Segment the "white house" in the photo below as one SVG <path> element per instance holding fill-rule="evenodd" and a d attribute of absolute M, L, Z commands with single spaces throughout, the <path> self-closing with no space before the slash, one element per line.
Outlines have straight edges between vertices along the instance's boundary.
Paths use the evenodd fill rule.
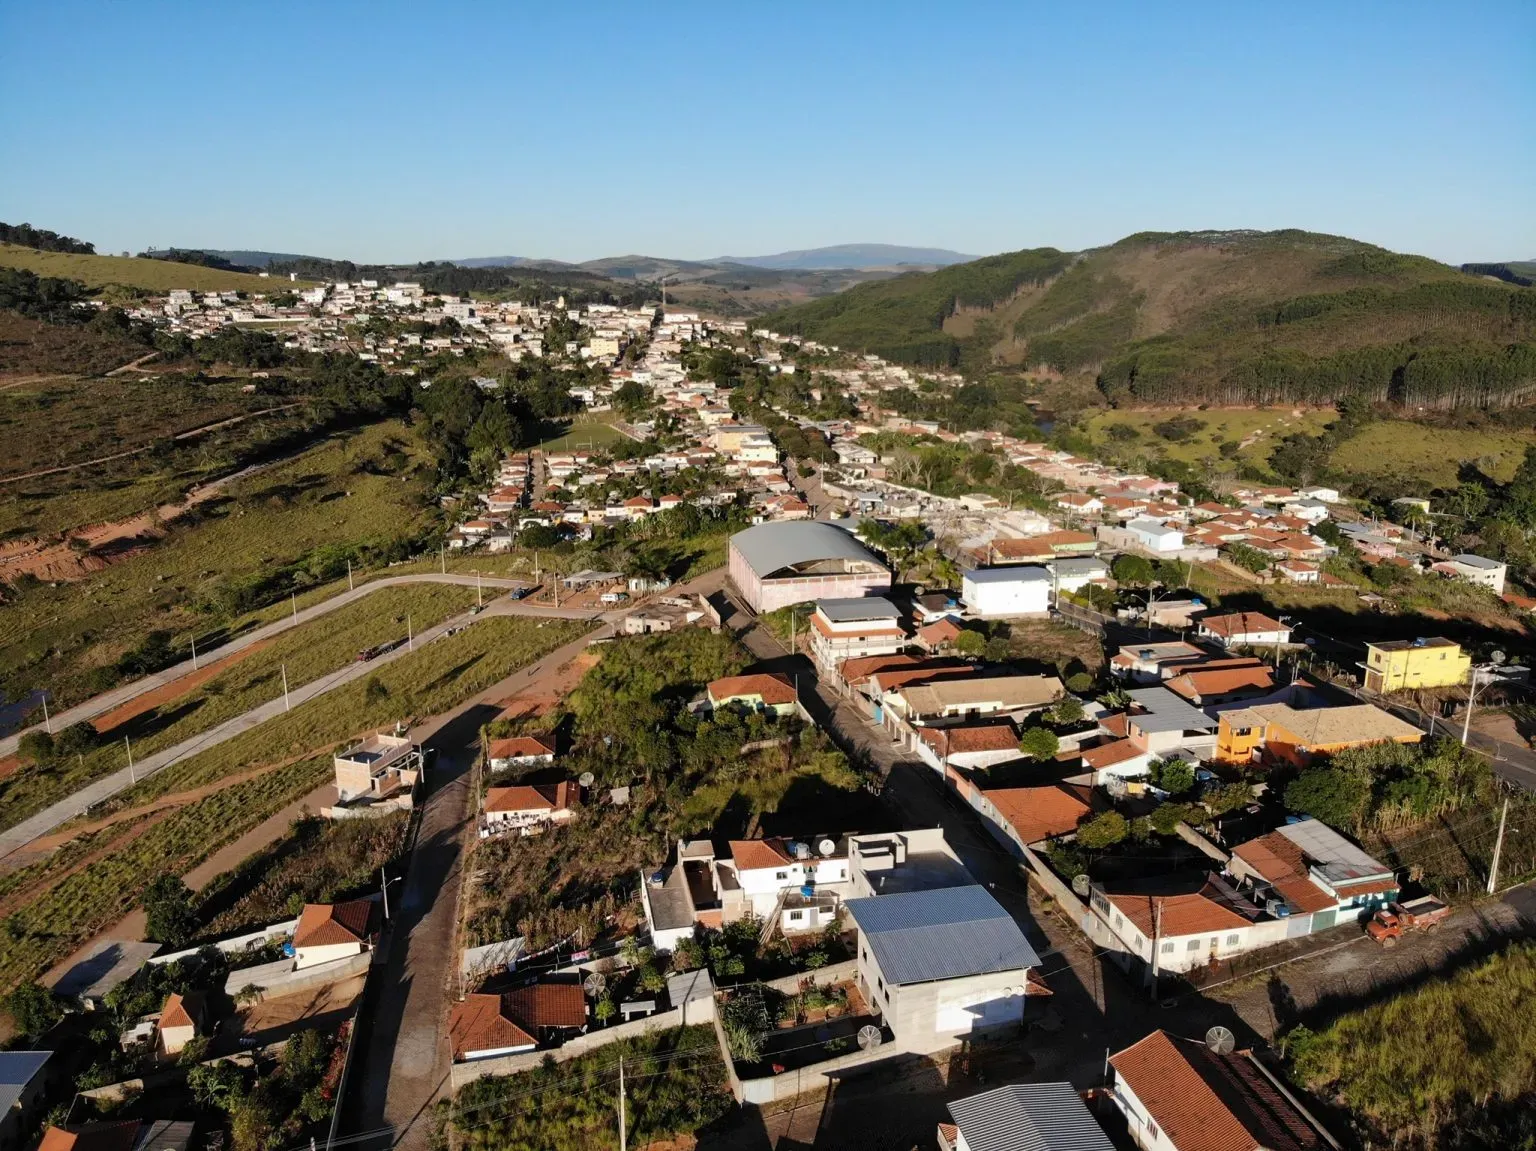
<path fill-rule="evenodd" d="M 526 835 L 551 826 L 567 823 L 575 817 L 575 807 L 579 794 L 579 786 L 569 780 L 554 784 L 518 785 L 488 788 L 483 809 L 482 837 L 513 830 Z"/>
<path fill-rule="evenodd" d="M 851 900 L 845 906 L 857 931 L 857 968 L 860 991 L 894 1034 L 903 1051 L 915 1053 L 938 1051 L 970 1037 L 1017 1025 L 1023 1020 L 1030 968 L 1038 967 L 1040 961 L 1015 921 L 981 885 L 898 892 Z"/>
<path fill-rule="evenodd" d="M 836 920 L 842 900 L 849 894 L 850 867 L 846 842 L 820 836 L 805 842 L 778 838 L 729 842 L 729 859 L 715 860 L 715 870 L 720 881 L 724 922 L 729 923 L 750 914 L 765 921 L 776 917 L 784 934 L 822 930 Z"/>
<path fill-rule="evenodd" d="M 1182 530 L 1152 519 L 1134 519 L 1127 523 L 1123 529 L 1134 546 L 1153 553 L 1171 553 L 1181 551 L 1184 547 L 1184 539 Z"/>
<path fill-rule="evenodd" d="M 1291 629 L 1287 624 L 1259 612 L 1240 612 L 1228 614 L 1205 616 L 1196 621 L 1197 634 L 1200 638 L 1216 642 L 1224 647 L 1282 645 L 1290 643 Z"/>
<path fill-rule="evenodd" d="M 370 949 L 377 932 L 374 901 L 363 899 L 331 904 L 305 904 L 295 928 L 293 941 L 296 971 L 358 954 Z"/>
<path fill-rule="evenodd" d="M 503 771 L 514 767 L 552 765 L 556 756 L 553 735 L 542 734 L 511 737 L 492 741 L 487 751 L 488 764 L 493 771 Z"/>
<path fill-rule="evenodd" d="M 1476 555 L 1464 553 L 1456 556 L 1450 560 L 1434 565 L 1435 570 L 1441 571 L 1478 586 L 1487 588 L 1496 594 L 1502 594 L 1507 574 L 1507 565 L 1501 562 Z"/>
<path fill-rule="evenodd" d="M 1051 573 L 1043 567 L 1020 566 L 966 570 L 962 574 L 961 597 L 969 614 L 982 619 L 1046 615 L 1050 608 L 1053 581 Z"/>
<path fill-rule="evenodd" d="M 901 625 L 901 613 L 894 603 L 883 597 L 869 597 L 819 600 L 809 622 L 811 647 L 818 669 L 826 674 L 834 671 L 839 663 L 847 659 L 900 653 L 906 645 L 907 637 Z"/>
<path fill-rule="evenodd" d="M 1110 892 L 1095 883 L 1089 902 L 1094 913 L 1119 941 L 1121 953 L 1142 961 L 1144 971 L 1154 969 L 1160 974 L 1181 973 L 1285 938 L 1283 921 L 1258 924 L 1234 910 L 1207 881 L 1199 890 L 1176 892 Z"/>

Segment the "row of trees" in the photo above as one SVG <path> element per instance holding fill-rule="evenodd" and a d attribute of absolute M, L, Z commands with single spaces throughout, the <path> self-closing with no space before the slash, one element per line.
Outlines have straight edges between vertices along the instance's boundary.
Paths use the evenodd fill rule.
<path fill-rule="evenodd" d="M 50 230 L 35 228 L 29 224 L 12 225 L 0 222 L 0 242 L 14 244 L 44 251 L 78 254 L 95 254 L 95 245 Z"/>

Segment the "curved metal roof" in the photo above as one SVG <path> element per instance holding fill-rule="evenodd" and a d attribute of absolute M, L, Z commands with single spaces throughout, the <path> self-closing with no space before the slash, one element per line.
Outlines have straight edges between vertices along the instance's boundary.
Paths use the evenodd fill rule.
<path fill-rule="evenodd" d="M 809 521 L 787 521 L 762 524 L 733 535 L 730 545 L 739 552 L 760 578 L 765 578 L 784 568 L 818 560 L 837 559 L 858 560 L 881 566 L 880 560 L 846 531 L 825 522 Z"/>

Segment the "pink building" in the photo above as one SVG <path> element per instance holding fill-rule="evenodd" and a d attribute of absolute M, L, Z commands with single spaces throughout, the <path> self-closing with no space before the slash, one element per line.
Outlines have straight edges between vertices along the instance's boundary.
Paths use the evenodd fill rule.
<path fill-rule="evenodd" d="M 729 576 L 748 607 L 760 614 L 798 603 L 827 599 L 847 599 L 883 593 L 891 587 L 891 575 L 882 563 L 849 532 L 824 521 L 768 522 L 739 533 L 730 539 Z"/>

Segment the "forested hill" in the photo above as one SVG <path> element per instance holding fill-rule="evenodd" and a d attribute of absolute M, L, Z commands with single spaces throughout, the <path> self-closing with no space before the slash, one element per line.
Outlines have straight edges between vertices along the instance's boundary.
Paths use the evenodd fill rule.
<path fill-rule="evenodd" d="M 765 316 L 762 325 L 920 366 L 957 366 L 976 376 L 999 364 L 1091 376 L 1115 403 L 1328 403 L 1347 395 L 1417 406 L 1502 406 L 1536 396 L 1536 291 L 1339 237 L 1282 232 L 1141 233 L 1103 249 L 1072 255 L 1049 249 L 1028 250 L 859 287 Z"/>

